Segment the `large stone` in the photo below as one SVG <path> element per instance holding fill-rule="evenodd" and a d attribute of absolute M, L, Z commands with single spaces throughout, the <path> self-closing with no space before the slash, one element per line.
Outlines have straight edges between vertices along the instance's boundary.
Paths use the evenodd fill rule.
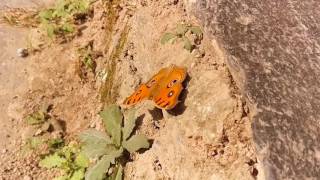
<path fill-rule="evenodd" d="M 320 40 L 320 0 L 314 0 L 275 0 L 265 1 L 243 0 L 190 0 L 188 3 L 190 10 L 200 21 L 208 34 L 217 39 L 225 49 L 228 65 L 232 74 L 245 97 L 253 105 L 251 110 L 256 112 L 253 118 L 253 134 L 263 171 L 267 179 L 320 179 L 320 173 Z"/>

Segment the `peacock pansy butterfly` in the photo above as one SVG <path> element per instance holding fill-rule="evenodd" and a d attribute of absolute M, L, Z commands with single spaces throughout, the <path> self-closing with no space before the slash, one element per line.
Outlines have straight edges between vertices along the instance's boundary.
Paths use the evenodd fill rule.
<path fill-rule="evenodd" d="M 175 107 L 179 101 L 178 99 L 180 94 L 183 89 L 183 85 L 182 84 L 186 77 L 187 73 L 186 68 L 173 65 L 162 69 L 149 80 L 145 84 L 141 84 L 139 88 L 131 95 L 124 100 L 123 105 L 130 107 L 135 105 L 141 102 L 146 99 L 152 100 L 158 108 L 169 110 Z"/>

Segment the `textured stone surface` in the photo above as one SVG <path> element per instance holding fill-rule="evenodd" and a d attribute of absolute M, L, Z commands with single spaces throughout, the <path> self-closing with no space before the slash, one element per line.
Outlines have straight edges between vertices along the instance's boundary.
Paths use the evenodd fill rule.
<path fill-rule="evenodd" d="M 243 0 L 194 0 L 188 2 L 191 11 L 200 21 L 205 28 L 206 32 L 219 40 L 227 54 L 227 62 L 234 77 L 246 98 L 252 104 L 256 104 L 256 113 L 253 124 L 253 135 L 263 168 L 266 179 L 320 179 L 320 173 L 320 40 L 320 0 L 275 0 L 265 1 Z"/>

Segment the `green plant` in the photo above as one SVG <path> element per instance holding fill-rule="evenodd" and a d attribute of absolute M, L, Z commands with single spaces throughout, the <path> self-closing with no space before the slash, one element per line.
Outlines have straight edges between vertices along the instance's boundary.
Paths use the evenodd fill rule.
<path fill-rule="evenodd" d="M 132 110 L 128 112 L 128 116 L 125 121 L 123 121 L 124 117 L 119 107 L 115 105 L 110 106 L 105 108 L 100 114 L 101 118 L 102 118 L 106 133 L 92 129 L 87 130 L 80 134 L 80 139 L 82 143 L 82 151 L 88 158 L 93 159 L 97 159 L 96 163 L 88 169 L 85 176 L 87 180 L 101 180 L 107 177 L 113 179 L 122 179 L 123 170 L 121 162 L 123 161 L 125 153 L 131 153 L 135 152 L 140 149 L 145 148 L 149 148 L 150 145 L 147 138 L 143 135 L 139 134 L 135 135 L 132 135 L 134 128 L 136 124 L 135 112 Z M 113 165 L 114 171 L 110 174 L 106 174 Z"/>
<path fill-rule="evenodd" d="M 191 32 L 190 33 L 195 35 L 196 37 L 195 41 L 201 41 L 203 35 L 201 30 L 200 27 L 186 24 L 178 24 L 175 30 L 176 31 L 172 33 L 170 32 L 165 33 L 160 40 L 161 44 L 165 44 L 169 42 L 173 43 L 174 42 L 179 39 L 180 39 L 183 41 L 184 45 L 183 47 L 190 52 L 196 47 L 196 42 L 192 41 L 191 42 L 187 36 L 186 37 L 187 32 Z"/>
<path fill-rule="evenodd" d="M 80 146 L 77 144 L 73 143 L 69 143 L 67 146 L 63 146 L 62 148 L 55 149 L 52 153 L 46 156 L 39 162 L 39 166 L 42 167 L 51 169 L 52 168 L 58 168 L 62 170 L 64 172 L 62 176 L 55 178 L 55 180 L 80 180 L 84 179 L 85 171 L 86 169 L 89 165 L 89 159 L 82 152 L 81 154 Z"/>
<path fill-rule="evenodd" d="M 22 147 L 22 151 L 25 155 L 30 152 L 36 152 L 42 148 L 40 147 L 46 147 L 45 149 L 51 150 L 59 148 L 63 146 L 64 144 L 64 140 L 62 137 L 63 129 L 59 121 L 58 121 L 50 116 L 48 112 L 50 109 L 50 105 L 44 105 L 36 111 L 30 114 L 25 118 L 26 122 L 29 126 L 26 135 L 27 133 L 25 140 L 26 140 L 23 146 Z M 55 135 L 50 133 L 55 132 Z"/>
<path fill-rule="evenodd" d="M 63 128 L 59 121 L 54 118 L 51 117 L 48 112 L 50 108 L 50 105 L 43 105 L 43 107 L 39 108 L 40 109 L 28 115 L 25 119 L 28 125 L 33 126 L 35 130 L 36 129 L 37 129 L 37 133 L 33 134 L 36 135 L 36 136 L 47 132 L 58 131 L 63 131 Z"/>
<path fill-rule="evenodd" d="M 44 10 L 39 12 L 39 17 L 41 25 L 47 33 L 48 37 L 53 38 L 57 35 L 75 34 L 75 22 L 81 14 L 82 15 L 88 13 L 89 9 L 90 1 L 88 0 L 58 0 L 56 3 L 54 8 Z"/>
<path fill-rule="evenodd" d="M 93 72 L 95 72 L 96 64 L 95 60 L 98 56 L 93 50 L 93 41 L 90 41 L 87 45 L 83 47 L 78 49 L 79 58 L 81 62 L 81 64 L 85 66 L 86 69 L 90 69 Z"/>

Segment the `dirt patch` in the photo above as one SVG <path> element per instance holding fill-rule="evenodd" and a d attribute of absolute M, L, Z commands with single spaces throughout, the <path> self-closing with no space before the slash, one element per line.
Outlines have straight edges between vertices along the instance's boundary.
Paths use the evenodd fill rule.
<path fill-rule="evenodd" d="M 109 6 L 98 0 L 94 5 L 94 15 L 84 26 L 82 33 L 72 41 L 64 44 L 52 44 L 27 59 L 26 72 L 28 90 L 12 100 L 7 109 L 17 111 L 16 122 L 12 128 L 19 135 L 14 138 L 16 142 L 13 146 L 5 147 L 6 151 L 2 155 L 1 164 L 6 164 L 6 168 L 1 171 L 1 178 L 6 179 L 19 179 L 27 175 L 37 180 L 55 172 L 47 172 L 37 166 L 38 159 L 33 157 L 21 158 L 20 148 L 25 143 L 27 126 L 23 118 L 44 104 L 52 104 L 50 115 L 64 122 L 65 126 L 67 139 L 73 139 L 79 132 L 91 127 L 101 129 L 100 119 L 98 115 L 104 104 L 116 103 L 120 104 L 140 83 L 145 82 L 161 68 L 174 64 L 187 67 L 189 77 L 185 84 L 186 88 L 181 95 L 182 102 L 172 111 L 162 111 L 154 108 L 152 102 L 147 101 L 137 106 L 140 125 L 138 130 L 146 134 L 153 142 L 152 147 L 145 152 L 135 154 L 125 168 L 125 179 L 238 179 L 240 175 L 244 179 L 255 179 L 257 172 L 255 168 L 256 158 L 252 142 L 249 111 L 233 83 L 227 68 L 224 63 L 224 56 L 218 45 L 204 36 L 198 48 L 191 53 L 184 49 L 182 42 L 162 45 L 159 41 L 165 32 L 171 31 L 181 22 L 190 23 L 196 25 L 196 21 L 187 15 L 183 3 L 178 1 L 135 1 L 124 3 L 119 3 Z M 78 49 L 87 45 L 92 41 L 92 50 L 101 54 L 95 61 L 97 65 L 95 74 L 88 72 L 85 79 L 81 79 L 78 75 L 79 69 L 79 60 Z M 107 72 L 106 80 L 100 76 L 102 72 Z M 33 163 L 28 163 L 30 158 Z"/>

